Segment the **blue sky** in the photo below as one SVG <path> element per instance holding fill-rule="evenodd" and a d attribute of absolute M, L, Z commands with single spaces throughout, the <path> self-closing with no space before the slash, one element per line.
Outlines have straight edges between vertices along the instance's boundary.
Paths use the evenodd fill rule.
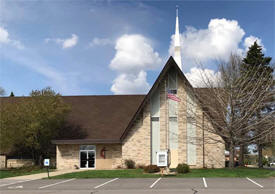
<path fill-rule="evenodd" d="M 275 1 L 137 1 L 133 2 L 127 1 L 8 1 L 0 0 L 0 86 L 4 88 L 8 96 L 12 90 L 16 96 L 27 95 L 34 89 L 41 89 L 48 86 L 64 95 L 92 95 L 136 93 L 146 93 L 155 80 L 158 74 L 170 55 L 173 54 L 173 36 L 175 25 L 175 7 L 179 4 L 179 11 L 180 29 L 182 41 L 183 69 L 190 81 L 195 77 L 198 71 L 197 62 L 202 62 L 211 74 L 215 75 L 215 60 L 227 60 L 230 53 L 236 53 L 244 55 L 248 46 L 255 40 L 263 46 L 265 55 L 274 57 L 275 15 Z"/>

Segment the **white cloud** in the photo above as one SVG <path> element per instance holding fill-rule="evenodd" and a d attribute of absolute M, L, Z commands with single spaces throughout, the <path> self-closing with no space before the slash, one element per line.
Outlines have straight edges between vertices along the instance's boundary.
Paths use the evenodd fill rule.
<path fill-rule="evenodd" d="M 3 28 L 0 27 L 0 42 L 3 43 L 7 43 L 11 40 L 9 38 L 9 34 L 7 30 Z"/>
<path fill-rule="evenodd" d="M 197 87 L 201 88 L 202 87 L 206 87 L 210 85 L 213 86 L 217 85 L 217 83 L 219 83 L 220 76 L 221 76 L 220 72 L 215 72 L 214 70 L 208 69 L 203 69 L 195 67 L 194 67 L 192 68 L 191 68 L 190 72 L 185 74 L 186 77 L 193 87 Z"/>
<path fill-rule="evenodd" d="M 107 38 L 96 38 L 98 37 L 94 38 L 90 43 L 89 46 L 93 47 L 94 46 L 102 46 L 111 45 L 115 43 L 111 40 Z"/>
<path fill-rule="evenodd" d="M 76 45 L 78 42 L 78 36 L 74 34 L 72 34 L 71 38 L 63 39 L 57 38 L 51 39 L 53 38 L 46 38 L 45 41 L 47 43 L 52 41 L 56 43 L 61 45 L 63 49 L 71 48 L 75 46 L 76 46 Z"/>
<path fill-rule="evenodd" d="M 251 35 L 251 36 L 245 38 L 243 45 L 245 48 L 246 53 L 248 51 L 250 46 L 254 44 L 255 40 L 256 41 L 258 45 L 262 46 L 263 51 L 267 50 L 265 49 L 263 43 L 262 45 L 262 40 L 259 38 Z"/>
<path fill-rule="evenodd" d="M 123 73 L 118 76 L 113 82 L 113 84 L 111 88 L 111 91 L 115 94 L 132 94 L 143 93 L 147 93 L 150 88 L 149 84 L 148 84 L 146 79 L 147 73 L 143 71 L 140 71 L 137 75 L 135 74 L 127 74 Z"/>
<path fill-rule="evenodd" d="M 136 73 L 142 70 L 149 70 L 157 68 L 161 63 L 161 58 L 160 58 L 158 53 L 154 51 L 151 45 L 151 41 L 147 38 L 139 34 L 136 34 L 130 35 L 127 34 L 122 36 L 116 41 L 116 47 L 115 45 L 116 52 L 115 56 L 112 60 L 109 66 L 110 66 L 111 69 L 121 72 L 126 72 L 131 73 L 136 72 Z"/>
<path fill-rule="evenodd" d="M 0 28 L 0 44 L 4 44 L 11 45 L 19 49 L 23 49 L 24 47 L 20 41 L 11 39 L 9 37 L 9 33 L 5 28 L 1 27 Z"/>
<path fill-rule="evenodd" d="M 151 41 L 147 38 L 139 34 L 134 34 L 130 35 L 126 34 L 117 39 L 115 48 L 116 52 L 115 56 L 111 61 L 109 67 L 114 70 L 118 72 L 118 76 L 113 82 L 111 89 L 115 94 L 125 94 L 146 93 L 150 88 L 146 78 L 147 75 L 146 70 L 150 70 L 158 68 L 162 63 L 162 61 L 157 52 L 155 52 L 151 45 Z"/>
<path fill-rule="evenodd" d="M 181 35 L 181 42 L 183 58 L 183 62 L 186 60 L 194 60 L 205 61 L 213 59 L 217 59 L 228 60 L 231 53 L 241 53 L 241 49 L 239 49 L 239 45 L 245 33 L 243 29 L 241 28 L 236 20 L 228 20 L 224 18 L 222 19 L 211 19 L 208 25 L 208 29 L 196 29 L 193 27 L 187 27 L 186 31 Z M 172 56 L 174 47 L 173 44 L 174 40 L 174 36 L 172 36 L 169 52 Z"/>

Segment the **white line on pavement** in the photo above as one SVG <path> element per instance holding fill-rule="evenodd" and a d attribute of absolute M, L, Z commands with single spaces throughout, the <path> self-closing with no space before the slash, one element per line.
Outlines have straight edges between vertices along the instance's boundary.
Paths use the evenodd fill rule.
<path fill-rule="evenodd" d="M 4 184 L 0 185 L 0 187 L 11 185 L 15 184 L 20 183 L 31 181 L 34 179 L 30 179 L 32 180 L 27 180 L 19 181 L 11 183 Z"/>
<path fill-rule="evenodd" d="M 207 188 L 208 187 L 207 184 L 206 180 L 203 176 L 204 187 Z"/>
<path fill-rule="evenodd" d="M 151 188 L 153 188 L 156 184 L 158 182 L 161 180 L 161 177 L 157 179 L 150 187 Z"/>
<path fill-rule="evenodd" d="M 71 179 L 59 182 L 53 184 L 47 185 L 40 187 L 38 188 L 41 189 L 49 187 L 60 184 L 74 180 L 76 179 L 74 178 L 72 179 Z"/>
<path fill-rule="evenodd" d="M 247 177 L 246 179 L 260 187 L 262 188 L 264 187 L 251 179 Z"/>
<path fill-rule="evenodd" d="M 119 179 L 120 178 L 117 178 L 113 179 L 104 183 L 94 187 L 96 189 L 109 183 Z"/>

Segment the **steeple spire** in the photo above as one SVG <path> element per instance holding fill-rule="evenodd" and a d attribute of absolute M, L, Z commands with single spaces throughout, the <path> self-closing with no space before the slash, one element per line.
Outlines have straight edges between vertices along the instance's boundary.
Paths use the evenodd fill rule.
<path fill-rule="evenodd" d="M 175 48 L 174 53 L 174 58 L 177 64 L 182 71 L 181 51 L 180 40 L 179 27 L 178 10 L 178 6 L 176 6 L 176 22 L 175 31 L 174 44 Z"/>

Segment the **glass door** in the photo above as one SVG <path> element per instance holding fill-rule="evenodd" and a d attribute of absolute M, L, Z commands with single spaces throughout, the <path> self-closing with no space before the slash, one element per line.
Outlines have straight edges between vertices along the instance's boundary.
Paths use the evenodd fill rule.
<path fill-rule="evenodd" d="M 87 151 L 88 155 L 88 159 L 87 157 L 88 161 L 88 168 L 94 168 L 95 166 L 95 152 L 93 151 Z"/>
<path fill-rule="evenodd" d="M 80 151 L 80 168 L 86 168 L 89 166 L 87 165 L 88 161 L 87 163 L 88 159 L 87 161 L 88 156 L 87 151 Z"/>
<path fill-rule="evenodd" d="M 80 148 L 80 168 L 95 168 L 96 148 L 94 145 L 81 145 Z"/>

